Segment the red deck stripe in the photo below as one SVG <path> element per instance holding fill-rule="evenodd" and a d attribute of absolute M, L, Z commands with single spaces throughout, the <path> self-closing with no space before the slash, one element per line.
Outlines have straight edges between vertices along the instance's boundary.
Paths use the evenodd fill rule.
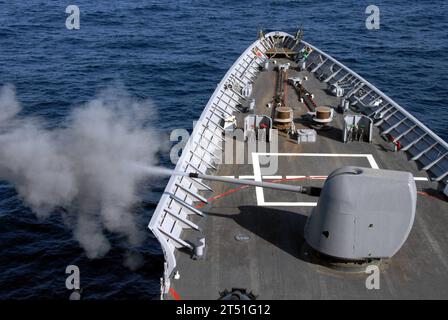
<path fill-rule="evenodd" d="M 421 195 L 434 198 L 439 200 L 443 200 L 441 201 L 445 200 L 441 195 L 440 197 L 438 196 L 429 194 L 429 193 L 422 191 L 418 191 L 417 193 Z"/>
<path fill-rule="evenodd" d="M 236 188 L 230 189 L 223 193 L 212 197 L 207 199 L 208 203 L 214 201 L 236 192 L 249 187 L 249 185 L 243 185 L 241 186 Z M 297 180 L 301 180 L 309 178 L 309 179 L 313 179 L 315 178 L 307 177 L 299 177 L 301 178 L 297 178 L 285 179 L 287 178 L 274 180 L 269 180 L 267 181 L 273 182 L 292 181 Z M 199 209 L 205 206 L 205 203 L 200 203 L 194 207 L 198 209 Z"/>
<path fill-rule="evenodd" d="M 179 294 L 175 291 L 173 287 L 170 287 L 169 290 L 170 293 L 175 300 L 182 300 Z"/>
<path fill-rule="evenodd" d="M 211 197 L 207 199 L 208 202 L 212 202 L 219 199 L 249 187 L 249 185 L 244 185 L 239 187 L 227 190 L 227 191 L 218 195 Z M 267 181 L 275 183 L 279 182 L 290 181 L 295 181 L 308 179 L 313 180 L 321 180 L 327 177 L 323 176 L 305 176 L 307 177 L 289 178 L 285 178 L 273 180 L 269 180 Z M 439 200 L 445 200 L 441 197 L 431 195 L 426 192 L 420 191 L 416 192 L 420 195 L 435 198 Z M 199 203 L 199 204 L 195 206 L 195 207 L 199 209 L 205 206 L 205 203 Z"/>
<path fill-rule="evenodd" d="M 212 202 L 213 201 L 231 194 L 243 189 L 250 187 L 248 185 L 244 185 L 233 189 L 231 189 L 223 193 L 212 197 L 207 199 L 208 202 Z M 196 204 L 196 208 L 202 208 L 205 204 L 206 203 L 201 203 L 197 205 Z"/>

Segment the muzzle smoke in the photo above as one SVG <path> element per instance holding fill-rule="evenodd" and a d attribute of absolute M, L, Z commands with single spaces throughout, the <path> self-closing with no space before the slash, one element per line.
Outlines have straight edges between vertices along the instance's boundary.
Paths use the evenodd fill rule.
<path fill-rule="evenodd" d="M 154 165 L 157 161 L 157 153 L 162 148 L 160 135 L 147 126 L 148 120 L 154 117 L 154 109 L 150 101 L 133 99 L 123 90 L 112 88 L 104 91 L 91 101 L 75 109 L 68 118 L 67 127 L 50 130 L 45 129 L 42 120 L 30 117 L 20 117 L 21 106 L 16 97 L 14 86 L 6 85 L 0 88 L 0 179 L 14 184 L 20 197 L 28 204 L 38 217 L 45 218 L 61 206 L 67 210 L 69 224 L 73 231 L 74 236 L 84 249 L 89 258 L 99 258 L 107 253 L 111 245 L 105 234 L 106 231 L 117 234 L 132 246 L 139 246 L 144 239 L 144 232 L 137 226 L 135 214 L 132 209 L 139 201 L 137 194 L 139 184 L 149 177 L 152 172 L 141 168 Z"/>

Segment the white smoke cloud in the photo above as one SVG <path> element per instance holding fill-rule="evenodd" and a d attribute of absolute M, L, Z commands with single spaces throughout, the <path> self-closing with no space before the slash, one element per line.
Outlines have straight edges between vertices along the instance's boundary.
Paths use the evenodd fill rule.
<path fill-rule="evenodd" d="M 67 127 L 50 130 L 44 129 L 43 123 L 35 118 L 17 116 L 22 108 L 16 97 L 14 87 L 9 84 L 0 88 L 0 180 L 5 180 L 15 185 L 19 195 L 39 217 L 46 218 L 59 207 L 65 208 L 70 219 L 65 219 L 73 230 L 74 236 L 84 249 L 89 258 L 103 257 L 111 247 L 104 231 L 122 235 L 130 246 L 138 246 L 144 240 L 144 234 L 137 225 L 132 208 L 139 200 L 137 194 L 138 185 L 147 177 L 147 173 L 136 169 L 140 166 L 153 165 L 157 162 L 156 154 L 162 147 L 160 136 L 146 125 L 149 119 L 155 117 L 154 109 L 150 101 L 133 99 L 123 90 L 112 88 L 105 90 L 93 100 L 75 109 L 68 118 Z"/>
<path fill-rule="evenodd" d="M 125 255 L 124 265 L 130 269 L 130 270 L 134 271 L 138 269 L 143 265 L 144 261 L 143 257 L 141 254 L 134 252 L 127 252 L 126 257 Z"/>
<path fill-rule="evenodd" d="M 5 85 L 2 87 L 0 87 L 0 123 L 13 117 L 20 111 L 20 105 L 15 96 L 15 88 L 11 85 Z"/>

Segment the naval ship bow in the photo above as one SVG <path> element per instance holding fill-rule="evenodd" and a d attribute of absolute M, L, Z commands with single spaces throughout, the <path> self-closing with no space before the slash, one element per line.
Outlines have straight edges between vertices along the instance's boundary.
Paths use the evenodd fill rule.
<path fill-rule="evenodd" d="M 165 259 L 161 287 L 161 299 L 347 299 L 448 298 L 448 234 L 445 229 L 448 224 L 448 144 L 402 107 L 365 79 L 326 53 L 302 40 L 303 33 L 300 29 L 294 36 L 284 32 L 259 33 L 258 39 L 250 45 L 234 63 L 217 86 L 201 115 L 174 169 L 187 174 L 171 176 L 148 226 L 160 243 Z M 266 142 L 267 147 L 250 150 L 243 161 L 231 163 L 224 161 L 228 139 L 242 143 Z M 380 282 L 369 287 L 366 279 L 374 268 L 378 269 Z M 275 158 L 278 170 L 267 174 L 262 164 Z"/>

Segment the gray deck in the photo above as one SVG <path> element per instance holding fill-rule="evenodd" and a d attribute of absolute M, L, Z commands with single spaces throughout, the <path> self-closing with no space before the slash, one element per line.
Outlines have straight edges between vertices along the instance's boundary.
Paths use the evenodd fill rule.
<path fill-rule="evenodd" d="M 400 251 L 391 260 L 381 263 L 381 289 L 369 290 L 365 288 L 366 273 L 355 274 L 336 271 L 310 261 L 308 249 L 304 243 L 303 232 L 306 220 L 312 207 L 258 206 L 254 187 L 243 187 L 215 182 L 209 184 L 215 192 L 203 193 L 208 198 L 223 196 L 208 202 L 201 210 L 208 215 L 204 218 L 194 217 L 194 221 L 202 227 L 207 241 L 205 257 L 194 261 L 188 252 L 177 251 L 176 256 L 180 279 L 171 281 L 171 286 L 182 299 L 217 299 L 222 290 L 234 288 L 244 288 L 255 293 L 261 299 L 367 299 L 420 298 L 448 298 L 448 234 L 445 229 L 448 224 L 448 202 L 435 191 L 437 184 L 427 181 L 417 181 L 418 195 L 416 219 L 409 238 Z M 371 154 L 380 168 L 410 171 L 417 177 L 426 177 L 425 172 L 419 170 L 415 162 L 408 161 L 404 152 L 392 152 L 387 144 L 376 133 L 373 143 L 354 142 L 346 144 L 341 142 L 342 115 L 336 114 L 333 130 L 319 133 L 316 143 L 298 145 L 284 136 L 280 137 L 278 153 Z M 332 157 L 310 157 L 280 156 L 278 175 L 284 177 L 288 175 L 325 176 L 335 169 L 345 165 L 370 166 L 366 158 Z M 253 96 L 257 102 L 257 114 L 272 114 L 265 106 L 274 96 L 276 72 L 261 72 L 254 86 Z M 317 105 L 336 106 L 339 100 L 324 91 L 326 85 L 318 81 L 313 75 L 305 71 L 309 78 L 303 85 L 314 94 Z M 264 190 L 265 201 L 277 202 L 318 201 L 309 196 L 280 191 Z M 234 165 L 222 164 L 210 174 L 229 176 L 254 175 L 252 164 Z M 292 87 L 287 86 L 288 103 L 294 110 L 297 128 L 301 126 L 297 119 L 309 110 L 299 102 Z M 323 180 L 304 180 L 300 181 L 288 181 L 282 183 L 322 185 Z M 250 240 L 236 241 L 234 237 L 238 234 L 250 236 Z M 197 234 L 185 230 L 185 239 L 193 239 Z M 298 72 L 289 70 L 290 76 Z M 173 295 L 167 294 L 169 300 Z"/>

